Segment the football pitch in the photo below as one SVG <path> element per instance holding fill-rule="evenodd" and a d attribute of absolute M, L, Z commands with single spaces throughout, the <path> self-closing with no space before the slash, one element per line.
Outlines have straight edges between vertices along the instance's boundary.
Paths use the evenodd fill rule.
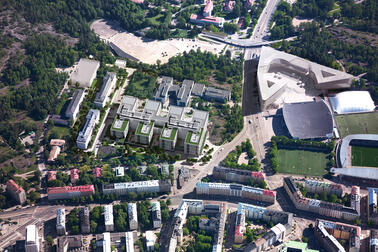
<path fill-rule="evenodd" d="M 322 176 L 326 173 L 325 169 L 328 161 L 327 156 L 328 154 L 321 152 L 308 151 L 304 150 L 300 150 L 278 149 L 278 172 L 283 173 L 303 175 L 312 176 Z"/>
<path fill-rule="evenodd" d="M 352 146 L 352 166 L 359 166 L 374 167 L 378 167 L 378 148 L 373 147 L 357 146 Z"/>
<path fill-rule="evenodd" d="M 361 113 L 341 115 L 338 115 L 335 117 L 338 127 L 341 138 L 351 134 L 378 134 L 378 112 L 371 112 L 369 113 Z"/>

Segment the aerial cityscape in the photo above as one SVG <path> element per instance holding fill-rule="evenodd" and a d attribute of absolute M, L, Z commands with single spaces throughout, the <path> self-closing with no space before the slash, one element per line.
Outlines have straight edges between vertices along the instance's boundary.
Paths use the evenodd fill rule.
<path fill-rule="evenodd" d="M 96 0 L 15 0 L 2 0 L 0 7 L 0 252 L 135 252 L 263 252 L 378 252 L 378 0 Z"/>

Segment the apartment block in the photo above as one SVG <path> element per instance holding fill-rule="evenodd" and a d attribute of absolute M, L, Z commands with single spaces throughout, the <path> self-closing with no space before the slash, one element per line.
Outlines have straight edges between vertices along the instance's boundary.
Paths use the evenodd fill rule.
<path fill-rule="evenodd" d="M 125 235 L 125 244 L 126 252 L 134 252 L 134 239 L 133 232 L 126 232 Z"/>
<path fill-rule="evenodd" d="M 81 233 L 90 233 L 90 221 L 89 217 L 90 217 L 89 209 L 88 207 L 84 207 L 80 209 L 80 217 L 81 229 Z"/>
<path fill-rule="evenodd" d="M 227 180 L 225 181 L 233 182 L 246 183 L 250 180 L 252 180 L 256 182 L 264 181 L 266 175 L 262 172 L 257 172 L 246 170 L 236 169 L 220 166 L 215 166 L 213 170 L 213 177 L 216 179 Z"/>
<path fill-rule="evenodd" d="M 111 136 L 113 136 L 117 138 L 126 138 L 127 135 L 129 130 L 129 121 L 127 120 L 122 120 L 118 118 L 118 115 L 114 120 L 113 122 L 110 130 Z"/>
<path fill-rule="evenodd" d="M 140 143 L 141 144 L 149 145 L 151 141 L 153 134 L 154 122 L 152 121 L 148 122 L 140 122 L 135 132 L 135 136 L 136 142 Z"/>
<path fill-rule="evenodd" d="M 113 205 L 105 205 L 104 210 L 105 228 L 106 232 L 109 232 L 114 231 L 114 226 L 113 209 Z"/>
<path fill-rule="evenodd" d="M 138 228 L 138 223 L 137 208 L 137 204 L 135 203 L 130 203 L 128 204 L 128 208 L 129 226 L 130 230 L 137 230 Z"/>
<path fill-rule="evenodd" d="M 146 234 L 146 247 L 148 252 L 150 252 L 154 251 L 155 248 L 154 247 L 156 239 L 154 234 L 153 231 L 146 231 L 145 236 Z"/>
<path fill-rule="evenodd" d="M 57 217 L 56 218 L 56 230 L 58 235 L 64 235 L 66 234 L 65 217 L 65 209 L 63 208 L 58 208 L 56 212 Z"/>
<path fill-rule="evenodd" d="M 25 248 L 25 252 L 39 252 L 40 250 L 40 245 L 39 240 L 38 231 L 35 225 L 29 225 L 27 226 L 26 227 L 26 231 Z"/>
<path fill-rule="evenodd" d="M 100 116 L 100 110 L 91 109 L 90 110 L 86 116 L 86 121 L 84 126 L 80 132 L 79 132 L 76 143 L 77 143 L 77 147 L 80 149 L 86 150 L 87 149 L 89 144 L 92 139 L 92 136 L 96 126 L 99 122 Z"/>
<path fill-rule="evenodd" d="M 110 100 L 110 96 L 113 91 L 115 88 L 117 80 L 116 73 L 112 72 L 107 72 L 103 80 L 103 84 L 102 84 L 101 88 L 96 95 L 94 102 L 95 106 L 99 108 L 104 108 L 109 100 Z"/>
<path fill-rule="evenodd" d="M 139 193 L 146 192 L 152 193 L 157 192 L 170 192 L 171 188 L 171 185 L 169 180 L 151 180 L 149 181 L 139 181 L 135 182 L 119 183 L 107 184 L 102 186 L 102 190 L 104 194 L 107 194 L 116 193 L 119 195 L 124 195 L 131 192 Z"/>
<path fill-rule="evenodd" d="M 152 215 L 153 227 L 154 229 L 161 228 L 162 225 L 161 212 L 160 202 L 156 201 L 151 203 L 152 205 L 151 213 Z"/>
<path fill-rule="evenodd" d="M 94 186 L 95 185 L 85 185 L 83 186 L 76 186 L 70 187 L 72 186 L 58 187 L 51 187 L 47 188 L 47 192 L 48 198 L 49 200 L 68 199 L 70 199 L 85 196 L 93 195 L 95 191 Z"/>
<path fill-rule="evenodd" d="M 314 180 L 306 180 L 305 183 L 305 187 L 307 191 L 307 192 L 321 194 L 319 193 L 325 192 L 327 195 L 334 194 L 340 197 L 343 195 L 343 185 L 339 184 L 334 184 L 323 182 L 318 181 Z"/>
<path fill-rule="evenodd" d="M 160 134 L 159 143 L 160 148 L 161 148 L 168 151 L 174 151 L 175 149 L 178 134 L 177 133 L 177 128 L 169 128 L 165 126 L 164 127 L 162 130 L 162 133 Z"/>
<path fill-rule="evenodd" d="M 26 194 L 23 188 L 16 184 L 14 180 L 10 179 L 6 184 L 6 191 L 10 194 L 13 199 L 17 201 L 21 205 L 25 203 L 26 199 Z"/>
<path fill-rule="evenodd" d="M 70 118 L 74 121 L 76 121 L 78 115 L 80 110 L 80 106 L 85 97 L 85 93 L 83 89 L 77 89 L 74 94 L 65 112 L 65 116 L 68 118 Z"/>

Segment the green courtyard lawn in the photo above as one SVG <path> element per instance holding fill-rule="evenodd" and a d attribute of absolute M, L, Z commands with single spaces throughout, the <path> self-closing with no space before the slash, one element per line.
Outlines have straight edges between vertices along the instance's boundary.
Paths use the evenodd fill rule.
<path fill-rule="evenodd" d="M 352 165 L 355 166 L 377 167 L 378 167 L 378 148 L 376 147 L 355 146 L 352 146 Z"/>
<path fill-rule="evenodd" d="M 336 121 L 341 137 L 344 137 L 351 134 L 378 134 L 378 112 L 370 112 L 368 113 L 355 113 L 342 115 L 338 115 L 335 117 Z"/>
<path fill-rule="evenodd" d="M 69 136 L 70 134 L 70 129 L 67 127 L 58 126 L 54 126 L 49 130 L 47 138 L 49 138 L 51 134 L 53 138 L 57 138 L 61 139 L 66 136 Z"/>
<path fill-rule="evenodd" d="M 326 168 L 328 161 L 327 156 L 330 155 L 322 152 L 307 151 L 305 150 L 300 150 L 278 149 L 278 172 L 283 173 L 303 175 L 312 176 L 323 176 L 326 172 Z"/>

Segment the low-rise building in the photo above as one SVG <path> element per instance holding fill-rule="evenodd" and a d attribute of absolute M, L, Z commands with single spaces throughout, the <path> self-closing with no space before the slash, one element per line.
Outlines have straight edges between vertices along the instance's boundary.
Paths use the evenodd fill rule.
<path fill-rule="evenodd" d="M 71 169 L 70 172 L 70 179 L 71 183 L 75 184 L 79 179 L 79 170 L 77 169 Z"/>
<path fill-rule="evenodd" d="M 274 203 L 276 196 L 276 192 L 271 190 L 264 189 L 251 187 L 238 184 L 214 183 L 210 183 L 198 182 L 196 185 L 196 194 L 215 195 L 219 195 L 233 197 L 237 197 L 246 199 L 266 202 L 270 203 Z"/>
<path fill-rule="evenodd" d="M 224 103 L 231 100 L 231 91 L 220 89 L 212 87 L 207 87 L 205 92 L 203 96 L 202 97 L 206 100 L 210 101 L 214 101 L 222 103 Z"/>
<path fill-rule="evenodd" d="M 126 252 L 134 252 L 134 239 L 133 232 L 126 232 L 125 235 L 125 244 Z"/>
<path fill-rule="evenodd" d="M 154 248 L 155 242 L 155 236 L 153 232 L 154 231 L 146 231 L 145 236 L 146 234 L 146 248 L 148 252 L 150 251 L 154 251 L 155 247 Z"/>
<path fill-rule="evenodd" d="M 224 18 L 220 17 L 206 17 L 195 14 L 191 14 L 190 18 L 190 22 L 194 24 L 203 25 L 211 25 L 211 24 L 217 27 L 222 28 L 224 24 L 225 21 Z"/>
<path fill-rule="evenodd" d="M 86 121 L 84 126 L 80 132 L 79 133 L 77 139 L 77 147 L 84 150 L 87 149 L 89 144 L 92 139 L 92 135 L 96 126 L 99 122 L 100 116 L 100 111 L 95 109 L 90 109 L 90 110 L 86 116 Z"/>
<path fill-rule="evenodd" d="M 156 201 L 151 203 L 152 205 L 151 213 L 152 215 L 153 227 L 154 229 L 161 228 L 162 225 L 161 212 L 160 202 Z"/>
<path fill-rule="evenodd" d="M 22 187 L 17 184 L 16 184 L 14 180 L 10 179 L 6 184 L 6 191 L 10 194 L 13 199 L 17 201 L 21 205 L 25 203 L 26 199 L 26 195 L 25 191 Z"/>
<path fill-rule="evenodd" d="M 74 85 L 79 82 L 80 87 L 87 88 L 91 86 L 93 82 L 96 77 L 97 71 L 100 65 L 100 62 L 93 60 L 81 58 L 78 63 L 77 67 L 76 68 L 71 75 L 70 79 Z"/>
<path fill-rule="evenodd" d="M 58 208 L 56 212 L 56 229 L 57 235 L 64 235 L 66 234 L 65 217 L 65 209 L 63 208 Z"/>
<path fill-rule="evenodd" d="M 90 233 L 90 226 L 89 209 L 88 207 L 84 207 L 80 209 L 80 217 L 81 229 L 81 233 Z"/>
<path fill-rule="evenodd" d="M 102 84 L 101 88 L 96 95 L 94 102 L 95 106 L 99 108 L 104 108 L 107 103 L 109 100 L 110 96 L 116 85 L 117 80 L 116 73 L 112 72 L 107 72 L 103 80 L 103 84 Z"/>
<path fill-rule="evenodd" d="M 135 203 L 130 203 L 128 204 L 128 208 L 129 226 L 130 230 L 137 230 L 138 228 L 138 223 L 137 208 L 137 204 Z"/>
<path fill-rule="evenodd" d="M 55 171 L 48 171 L 47 176 L 47 181 L 51 181 L 56 180 L 56 176 L 57 172 Z"/>
<path fill-rule="evenodd" d="M 277 252 L 292 252 L 290 251 L 297 252 L 320 252 L 317 250 L 309 249 L 307 243 L 295 241 L 288 241 L 280 248 L 279 248 Z"/>
<path fill-rule="evenodd" d="M 40 250 L 40 244 L 39 240 L 38 231 L 35 225 L 29 225 L 27 226 L 26 227 L 26 231 L 25 248 L 25 252 L 39 252 Z"/>
<path fill-rule="evenodd" d="M 140 181 L 132 182 L 120 183 L 106 184 L 102 186 L 102 190 L 104 194 L 109 194 L 116 193 L 119 195 L 124 195 L 131 192 L 139 193 L 146 192 L 152 193 L 157 192 L 170 192 L 171 188 L 171 185 L 169 180 L 151 180 L 149 181 Z"/>
<path fill-rule="evenodd" d="M 93 169 L 93 174 L 96 178 L 100 178 L 102 175 L 102 169 L 99 167 L 97 167 Z"/>
<path fill-rule="evenodd" d="M 82 251 L 84 250 L 82 240 L 82 236 L 80 235 L 75 235 L 73 236 L 67 236 L 59 237 L 57 240 L 57 252 L 78 251 Z M 81 248 L 83 250 L 78 250 Z"/>
<path fill-rule="evenodd" d="M 190 97 L 194 83 L 194 81 L 192 80 L 187 80 L 185 79 L 182 84 L 178 91 L 176 100 L 177 104 L 177 106 L 185 107 L 189 105 Z"/>
<path fill-rule="evenodd" d="M 50 142 L 51 149 L 49 154 L 48 161 L 49 162 L 54 162 L 59 155 L 60 153 L 63 149 L 65 144 L 65 140 L 59 139 L 51 139 Z"/>
<path fill-rule="evenodd" d="M 74 121 L 76 121 L 78 115 L 80 110 L 80 106 L 83 100 L 84 100 L 85 94 L 84 90 L 80 89 L 77 89 L 74 94 L 65 112 L 65 116 L 68 118 L 70 118 Z"/>
<path fill-rule="evenodd" d="M 173 85 L 173 79 L 172 77 L 162 76 L 161 79 L 160 83 L 156 91 L 154 96 L 154 100 L 159 101 L 164 104 L 169 101 L 169 90 Z"/>
<path fill-rule="evenodd" d="M 109 232 L 114 231 L 114 226 L 113 209 L 113 205 L 105 205 L 104 210 L 105 228 L 106 231 Z"/>
<path fill-rule="evenodd" d="M 115 173 L 117 177 L 123 176 L 122 177 L 124 176 L 125 168 L 123 166 L 119 166 L 115 168 Z"/>
<path fill-rule="evenodd" d="M 85 185 L 83 186 L 78 186 L 70 187 L 72 186 L 58 187 L 51 187 L 47 188 L 47 192 L 48 198 L 49 200 L 68 199 L 77 198 L 79 197 L 93 195 L 95 191 L 94 186 L 95 185 Z"/>
<path fill-rule="evenodd" d="M 192 90 L 191 95 L 199 97 L 202 97 L 205 91 L 205 87 L 206 88 L 204 84 L 199 83 L 195 83 Z"/>

